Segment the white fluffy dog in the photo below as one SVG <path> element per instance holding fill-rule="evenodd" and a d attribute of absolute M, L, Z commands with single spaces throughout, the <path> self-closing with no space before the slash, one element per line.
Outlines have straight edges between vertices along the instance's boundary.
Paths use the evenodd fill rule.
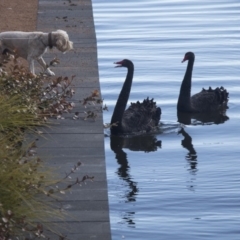
<path fill-rule="evenodd" d="M 56 75 L 49 68 L 45 62 L 42 56 L 46 52 L 47 48 L 51 48 L 56 47 L 60 51 L 64 53 L 69 50 L 73 49 L 73 43 L 69 39 L 68 33 L 62 30 L 59 30 L 48 33 L 38 32 L 28 32 L 14 31 L 4 32 L 0 33 L 0 64 L 2 61 L 2 55 L 8 52 L 14 54 L 27 60 L 29 64 L 29 68 L 31 73 L 35 75 L 34 64 L 34 60 L 37 60 L 40 65 L 41 65 L 48 75 Z"/>

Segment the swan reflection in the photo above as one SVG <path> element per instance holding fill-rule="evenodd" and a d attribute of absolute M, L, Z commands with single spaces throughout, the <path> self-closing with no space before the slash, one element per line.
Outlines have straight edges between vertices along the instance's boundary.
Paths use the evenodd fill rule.
<path fill-rule="evenodd" d="M 223 112 L 218 111 L 206 113 L 185 113 L 177 111 L 178 122 L 187 125 L 203 125 L 222 124 L 226 121 L 230 118 L 227 116 L 225 111 Z M 183 127 L 178 132 L 180 135 L 181 133 L 184 138 L 181 143 L 181 144 L 184 148 L 188 150 L 188 152 L 185 158 L 187 161 L 189 165 L 188 169 L 192 177 L 190 181 L 190 185 L 187 187 L 191 190 L 194 190 L 194 184 L 193 184 L 197 170 L 197 153 L 192 143 L 192 137 L 187 133 Z"/>
<path fill-rule="evenodd" d="M 179 112 L 177 112 L 178 122 L 179 122 L 183 124 L 190 125 L 198 125 L 209 124 L 207 125 L 214 124 L 221 124 L 228 120 L 229 120 L 229 118 L 226 114 L 226 112 L 221 112 L 215 111 L 217 112 L 201 113 L 185 113 L 177 111 Z"/>
<path fill-rule="evenodd" d="M 189 170 L 190 172 L 194 174 L 197 170 L 197 152 L 196 152 L 192 143 L 192 139 L 190 135 L 186 132 L 184 128 L 181 128 L 178 133 L 183 135 L 182 136 L 185 138 L 181 141 L 181 145 L 189 151 L 185 157 L 185 158 L 188 162 L 190 167 Z"/>
<path fill-rule="evenodd" d="M 125 202 L 135 202 L 139 191 L 138 184 L 133 178 L 130 173 L 130 168 L 127 155 L 123 150 L 123 147 L 132 151 L 142 151 L 146 153 L 157 151 L 161 146 L 161 141 L 157 140 L 155 136 L 149 135 L 145 135 L 143 136 L 134 136 L 126 138 L 117 136 L 110 136 L 110 144 L 111 150 L 115 153 L 115 157 L 119 166 L 116 172 L 120 179 L 124 180 L 128 184 L 128 189 L 125 194 Z M 135 225 L 134 219 L 135 211 L 126 212 L 122 218 L 127 222 L 129 226 Z"/>
<path fill-rule="evenodd" d="M 185 157 L 185 158 L 187 161 L 189 166 L 188 170 L 191 175 L 190 184 L 190 185 L 186 187 L 190 188 L 188 189 L 192 191 L 194 190 L 194 184 L 195 176 L 197 172 L 197 153 L 192 143 L 192 139 L 190 135 L 186 132 L 184 128 L 181 128 L 178 133 L 181 134 L 184 138 L 181 142 L 182 147 L 188 150 L 188 152 Z"/>

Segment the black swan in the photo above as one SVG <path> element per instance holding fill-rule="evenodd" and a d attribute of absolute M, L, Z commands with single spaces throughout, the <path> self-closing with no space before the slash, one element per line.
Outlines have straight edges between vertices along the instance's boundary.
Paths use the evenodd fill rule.
<path fill-rule="evenodd" d="M 153 99 L 149 100 L 149 98 L 145 99 L 141 102 L 137 101 L 136 103 L 132 103 L 127 110 L 125 110 L 128 101 L 132 83 L 134 71 L 134 64 L 129 59 L 124 59 L 124 60 L 114 63 L 118 65 L 115 67 L 127 67 L 127 72 L 126 79 L 123 85 L 122 89 L 120 93 L 112 116 L 111 123 L 111 134 L 116 135 L 122 135 L 136 133 L 141 133 L 154 131 L 158 125 L 160 120 L 161 112 L 161 108 L 156 106 L 156 102 L 153 101 Z"/>
<path fill-rule="evenodd" d="M 177 110 L 182 112 L 197 113 L 211 112 L 221 110 L 226 110 L 227 106 L 228 98 L 229 93 L 222 87 L 214 89 L 213 90 L 210 86 L 207 90 L 203 88 L 202 91 L 196 94 L 191 97 L 191 86 L 192 74 L 195 57 L 194 52 L 187 52 L 182 62 L 188 60 L 188 63 L 184 78 L 183 79 L 178 100 Z"/>

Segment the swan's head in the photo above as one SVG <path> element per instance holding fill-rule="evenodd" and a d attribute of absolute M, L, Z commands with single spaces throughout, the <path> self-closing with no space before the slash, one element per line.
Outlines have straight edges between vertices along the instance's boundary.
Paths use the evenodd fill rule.
<path fill-rule="evenodd" d="M 181 61 L 183 62 L 187 60 L 192 60 L 190 59 L 194 60 L 195 58 L 195 56 L 193 52 L 187 52 L 185 55 L 183 60 Z"/>
<path fill-rule="evenodd" d="M 125 67 L 130 68 L 128 67 L 133 67 L 133 65 L 132 61 L 127 59 L 123 59 L 123 60 L 118 62 L 114 62 L 114 64 L 118 64 L 114 67 Z"/>

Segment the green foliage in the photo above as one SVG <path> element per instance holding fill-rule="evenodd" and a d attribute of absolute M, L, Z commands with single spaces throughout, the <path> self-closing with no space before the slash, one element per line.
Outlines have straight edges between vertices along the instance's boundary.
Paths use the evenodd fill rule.
<path fill-rule="evenodd" d="M 58 217 L 62 217 L 61 213 L 48 203 L 51 203 L 43 198 L 47 187 L 51 186 L 55 181 L 51 175 L 50 169 L 44 167 L 40 159 L 32 156 L 32 148 L 29 148 L 24 152 L 19 148 L 14 147 L 8 144 L 2 142 L 0 145 L 0 217 L 0 239 L 8 239 L 11 235 L 23 236 L 27 233 L 32 232 L 35 236 L 38 231 L 36 224 L 32 221 L 40 222 L 44 219 L 48 218 L 53 215 Z M 50 211 L 52 215 L 49 215 Z"/>
<path fill-rule="evenodd" d="M 48 117 L 57 117 L 64 112 L 67 112 L 73 108 L 73 104 L 69 100 L 74 92 L 70 87 L 73 77 L 70 79 L 61 77 L 56 79 L 50 80 L 42 75 L 34 76 L 23 68 L 15 64 L 11 66 L 8 73 L 0 73 L 0 88 L 1 92 L 0 101 L 0 199 L 0 240 L 8 240 L 13 236 L 21 237 L 21 239 L 28 239 L 29 235 L 45 238 L 43 234 L 43 228 L 50 228 L 43 223 L 48 219 L 57 218 L 63 218 L 64 214 L 53 200 L 56 199 L 59 194 L 63 194 L 74 185 L 79 184 L 88 179 L 93 179 L 85 175 L 82 180 L 76 179 L 76 181 L 70 184 L 67 181 L 71 174 L 77 170 L 81 163 L 78 163 L 64 178 L 59 180 L 58 176 L 54 176 L 52 169 L 44 165 L 42 161 L 36 155 L 36 147 L 35 143 L 25 143 L 25 133 L 31 131 L 33 134 L 38 132 L 37 127 L 49 124 Z M 61 182 L 61 188 L 55 186 Z"/>

